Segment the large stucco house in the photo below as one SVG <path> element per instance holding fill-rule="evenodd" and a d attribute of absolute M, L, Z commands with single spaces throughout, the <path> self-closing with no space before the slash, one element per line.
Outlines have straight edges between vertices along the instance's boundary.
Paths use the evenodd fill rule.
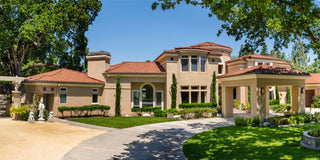
<path fill-rule="evenodd" d="M 291 70 L 290 64 L 277 58 L 253 54 L 235 59 L 231 59 L 230 55 L 232 51 L 231 47 L 209 42 L 205 42 L 187 47 L 180 47 L 170 50 L 166 50 L 161 54 L 152 62 L 124 62 L 114 65 L 110 65 L 111 54 L 105 51 L 95 52 L 90 52 L 86 57 L 88 64 L 88 69 L 87 73 L 83 73 L 67 69 L 61 69 L 25 78 L 24 84 L 25 98 L 26 102 L 32 102 L 33 96 L 35 92 L 39 92 L 44 95 L 45 103 L 48 109 L 54 111 L 55 115 L 59 115 L 57 108 L 60 106 L 79 106 L 95 104 L 106 105 L 112 106 L 108 114 L 114 116 L 116 79 L 119 74 L 121 78 L 121 113 L 131 115 L 131 108 L 147 106 L 160 107 L 163 109 L 169 109 L 171 105 L 170 87 L 172 83 L 172 75 L 175 74 L 178 82 L 177 95 L 177 106 L 181 103 L 206 103 L 211 101 L 211 94 L 212 76 L 214 72 L 218 75 L 218 80 L 216 96 L 227 88 L 223 84 L 228 84 L 231 77 L 253 73 L 257 73 L 264 69 L 270 71 L 265 74 L 277 74 L 295 76 L 301 84 L 310 76 L 301 72 Z M 248 103 L 248 85 L 238 86 L 233 84 L 231 94 L 224 97 L 222 92 L 222 100 L 232 100 L 228 104 L 233 107 L 233 99 L 239 99 L 243 105 Z M 320 76 L 316 75 L 319 78 L 312 79 L 312 86 L 305 86 L 307 90 L 308 98 L 312 97 L 320 92 Z M 281 91 L 281 97 L 284 104 L 286 93 Z M 272 85 L 267 87 L 272 95 L 274 88 Z M 223 110 L 225 115 L 229 115 L 226 110 Z M 282 88 L 288 87 L 285 84 Z M 222 84 L 222 88 L 218 86 Z"/>

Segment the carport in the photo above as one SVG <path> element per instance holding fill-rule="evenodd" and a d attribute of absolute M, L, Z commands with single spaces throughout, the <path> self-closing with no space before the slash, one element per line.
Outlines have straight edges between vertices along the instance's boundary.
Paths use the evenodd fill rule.
<path fill-rule="evenodd" d="M 269 86 L 291 86 L 292 104 L 292 110 L 296 113 L 300 113 L 305 111 L 305 80 L 309 77 L 308 73 L 292 70 L 285 68 L 278 67 L 266 65 L 261 65 L 245 69 L 232 72 L 222 75 L 218 76 L 218 78 L 221 82 L 222 94 L 222 113 L 224 117 L 233 117 L 233 88 L 241 86 L 242 87 L 251 87 L 251 116 L 259 116 L 261 119 L 266 118 L 269 112 Z"/>

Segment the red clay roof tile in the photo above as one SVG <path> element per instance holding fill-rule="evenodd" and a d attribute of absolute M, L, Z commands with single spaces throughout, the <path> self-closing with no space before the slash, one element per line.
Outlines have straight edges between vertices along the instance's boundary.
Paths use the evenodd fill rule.
<path fill-rule="evenodd" d="M 268 65 L 258 65 L 260 66 L 256 66 L 248 68 L 245 69 L 232 72 L 218 76 L 218 78 L 222 78 L 227 77 L 240 75 L 252 73 L 259 74 L 270 74 L 287 75 L 311 75 L 308 73 L 306 73 L 294 70 L 290 70 L 286 68 L 277 67 Z"/>
<path fill-rule="evenodd" d="M 128 73 L 131 74 L 165 74 L 166 72 L 166 70 L 157 62 L 125 62 L 111 66 L 107 71 L 106 69 L 105 73 L 114 74 Z"/>
<path fill-rule="evenodd" d="M 315 84 L 320 83 L 320 73 L 310 73 L 310 77 L 307 78 L 305 82 L 307 84 Z"/>
<path fill-rule="evenodd" d="M 25 80 L 27 82 L 47 82 L 66 83 L 76 83 L 95 84 L 104 84 L 105 82 L 90 77 L 85 73 L 80 72 L 64 68 L 63 68 L 61 69 L 60 69 L 44 73 L 32 76 L 26 77 Z"/>
<path fill-rule="evenodd" d="M 211 46 L 216 46 L 223 47 L 231 49 L 230 47 L 218 44 L 210 42 L 204 42 L 202 43 L 190 46 L 191 47 L 196 47 Z"/>
<path fill-rule="evenodd" d="M 249 58 L 265 59 L 277 60 L 281 60 L 279 58 L 266 56 L 257 54 L 251 54 L 249 55 L 248 55 L 240 57 L 233 59 L 230 60 L 225 62 L 226 63 L 235 62 L 233 61 L 243 60 Z"/>

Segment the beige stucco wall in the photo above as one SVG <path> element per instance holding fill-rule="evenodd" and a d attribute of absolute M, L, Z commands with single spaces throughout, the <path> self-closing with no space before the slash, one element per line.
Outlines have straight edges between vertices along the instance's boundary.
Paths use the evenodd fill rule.
<path fill-rule="evenodd" d="M 87 56 L 88 64 L 88 76 L 99 80 L 103 81 L 105 80 L 103 74 L 108 68 L 109 70 L 110 64 L 110 58 L 112 57 L 104 56 Z"/>
<path fill-rule="evenodd" d="M 68 107 L 79 106 L 88 105 L 92 105 L 92 93 L 93 95 L 92 89 L 94 88 L 98 88 L 99 92 L 98 91 L 99 98 L 98 96 L 99 105 L 104 105 L 102 102 L 102 89 L 101 85 L 91 85 L 81 84 L 74 86 L 70 86 L 70 84 L 45 83 L 39 84 L 34 84 L 30 83 L 30 84 L 25 85 L 26 97 L 26 102 L 28 103 L 32 103 L 33 99 L 33 93 L 39 93 L 42 97 L 46 94 L 52 95 L 53 98 L 51 103 L 53 108 L 52 109 L 55 115 L 61 116 L 61 115 L 58 111 L 58 107 L 64 106 Z M 60 94 L 67 94 L 67 103 L 65 104 L 60 104 Z M 67 88 L 67 92 L 60 92 L 60 87 L 65 87 Z M 47 89 L 46 91 L 42 91 L 45 86 Z M 54 91 L 51 91 L 51 88 L 54 88 Z"/>
<path fill-rule="evenodd" d="M 189 86 L 189 90 L 182 90 L 184 91 L 188 91 L 189 93 L 189 97 L 190 97 L 191 92 L 198 92 L 198 98 L 200 101 L 201 92 L 206 92 L 206 96 L 205 101 L 206 103 L 211 102 L 211 97 L 212 93 L 211 89 L 213 72 L 215 71 L 217 76 L 218 76 L 218 67 L 219 63 L 213 63 L 208 61 L 213 58 L 215 57 L 213 56 L 208 56 L 206 52 L 198 52 L 180 51 L 180 53 L 178 57 L 176 62 L 167 62 L 166 65 L 167 63 L 166 90 L 170 92 L 170 87 L 172 83 L 172 74 L 175 74 L 178 83 L 177 92 L 177 104 L 176 108 L 178 108 L 178 105 L 182 103 L 181 100 L 181 86 Z M 187 72 L 182 72 L 181 69 L 181 59 L 180 59 L 182 55 L 188 55 L 189 57 L 189 71 Z M 192 72 L 191 69 L 191 55 L 195 55 L 198 56 L 198 71 L 196 72 Z M 206 69 L 205 67 L 205 72 L 201 72 L 200 67 L 200 56 L 205 56 L 205 63 Z M 166 103 L 165 108 L 170 109 L 171 107 L 171 95 L 167 93 L 166 98 Z M 219 58 L 223 61 L 229 60 L 230 58 L 227 54 L 223 54 L 224 57 L 221 57 L 217 56 L 214 58 Z M 197 86 L 200 88 L 196 90 L 191 89 L 192 85 L 193 86 Z M 218 98 L 218 85 L 217 83 L 216 95 Z M 205 86 L 207 88 L 201 90 L 201 86 Z M 191 101 L 190 98 L 189 99 L 189 103 Z"/>
<path fill-rule="evenodd" d="M 141 77 L 141 75 L 120 75 L 121 85 L 121 97 L 120 106 L 121 114 L 124 115 L 132 115 L 131 109 L 132 107 L 132 90 L 139 90 L 142 85 L 145 84 L 150 84 L 154 86 L 156 90 L 163 90 L 164 97 L 166 96 L 165 85 L 165 75 L 145 75 Z M 115 113 L 115 105 L 116 83 L 116 79 L 117 79 L 115 75 L 106 75 L 106 84 L 104 88 L 104 90 L 102 94 L 102 103 L 107 105 L 111 107 L 110 112 L 109 110 L 109 115 L 113 116 Z"/>

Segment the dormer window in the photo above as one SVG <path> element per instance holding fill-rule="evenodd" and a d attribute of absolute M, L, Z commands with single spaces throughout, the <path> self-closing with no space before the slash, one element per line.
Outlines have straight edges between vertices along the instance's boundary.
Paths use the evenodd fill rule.
<path fill-rule="evenodd" d="M 219 58 L 216 60 L 219 62 L 221 62 L 221 59 Z"/>

